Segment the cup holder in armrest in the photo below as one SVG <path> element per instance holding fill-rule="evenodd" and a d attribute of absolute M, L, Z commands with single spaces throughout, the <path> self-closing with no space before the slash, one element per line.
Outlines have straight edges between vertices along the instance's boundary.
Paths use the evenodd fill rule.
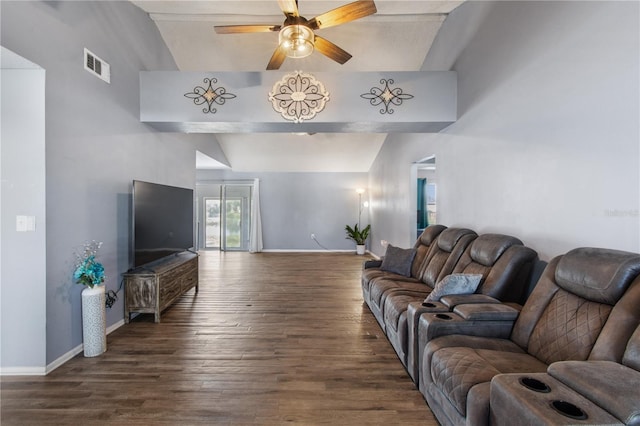
<path fill-rule="evenodd" d="M 571 403 L 566 401 L 559 400 L 555 400 L 550 403 L 551 407 L 559 413 L 567 417 L 577 420 L 585 420 L 589 417 L 582 409 Z"/>
<path fill-rule="evenodd" d="M 519 379 L 520 384 L 529 389 L 534 391 L 543 393 L 547 393 L 551 391 L 550 387 L 545 383 L 541 381 L 534 378 L 528 377 L 523 377 Z"/>
<path fill-rule="evenodd" d="M 451 320 L 453 319 L 450 315 L 441 313 L 437 313 L 439 314 L 435 314 L 435 317 L 439 319 L 446 320 Z"/>
<path fill-rule="evenodd" d="M 434 308 L 438 306 L 437 305 L 431 302 L 424 302 L 423 301 L 422 306 L 430 308 Z"/>

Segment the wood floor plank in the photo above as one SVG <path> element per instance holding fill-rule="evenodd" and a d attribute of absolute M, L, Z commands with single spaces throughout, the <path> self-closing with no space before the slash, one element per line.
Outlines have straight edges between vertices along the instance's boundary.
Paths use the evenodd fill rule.
<path fill-rule="evenodd" d="M 0 382 L 0 424 L 5 425 L 77 425 L 81 424 L 182 425 L 212 424 L 235 425 L 325 424 L 376 425 L 438 425 L 426 403 L 411 381 L 361 297 L 360 280 L 362 257 L 341 253 L 264 253 L 260 254 L 203 252 L 200 258 L 200 287 L 197 295 L 193 289 L 162 313 L 160 324 L 153 323 L 153 315 L 140 315 L 108 336 L 108 351 L 95 359 L 77 356 L 45 377 L 1 377 Z"/>

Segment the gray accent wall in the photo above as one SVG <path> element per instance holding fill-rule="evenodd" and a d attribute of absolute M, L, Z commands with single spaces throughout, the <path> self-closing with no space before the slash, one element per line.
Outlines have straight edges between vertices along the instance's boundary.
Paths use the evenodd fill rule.
<path fill-rule="evenodd" d="M 105 265 L 107 290 L 118 290 L 122 273 L 130 268 L 130 217 L 132 180 L 136 179 L 184 187 L 195 187 L 195 143 L 218 144 L 212 136 L 187 135 L 158 132 L 139 121 L 139 70 L 175 70 L 176 66 L 156 27 L 146 14 L 128 2 L 18 2 L 2 1 L 1 34 L 2 45 L 42 67 L 46 72 L 46 92 L 28 98 L 35 108 L 44 102 L 46 113 L 46 331 L 47 364 L 75 354 L 82 342 L 81 287 L 73 283 L 74 252 L 81 249 L 85 242 L 95 240 L 104 242 L 98 258 Z M 85 47 L 111 65 L 111 84 L 107 84 L 83 69 L 83 51 Z M 118 301 L 107 313 L 107 327 L 116 326 L 123 320 L 123 293 L 120 292 Z M 16 267 L 29 267 L 30 259 L 24 256 Z M 16 179 L 27 179 L 30 170 L 24 169 Z M 23 285 L 17 281 L 10 285 Z"/>
<path fill-rule="evenodd" d="M 544 261 L 578 246 L 604 247 L 640 252 L 640 184 L 639 79 L 640 31 L 638 2 L 490 2 L 471 1 L 462 5 L 447 18 L 425 62 L 424 69 L 452 69 L 458 72 L 458 121 L 437 135 L 389 135 L 370 171 L 370 187 L 374 188 L 372 217 L 374 250 L 381 254 L 380 239 L 406 246 L 416 241 L 407 224 L 414 220 L 411 163 L 430 155 L 436 155 L 438 180 L 438 219 L 443 225 L 469 227 L 481 233 L 498 232 L 515 235 L 537 251 Z"/>
<path fill-rule="evenodd" d="M 359 199 L 356 188 L 367 188 L 368 173 L 277 173 L 273 172 L 253 173 L 245 173 L 217 170 L 197 170 L 198 196 L 209 196 L 218 194 L 216 186 L 207 191 L 207 183 L 244 181 L 251 184 L 254 178 L 260 179 L 260 199 L 264 247 L 265 251 L 272 250 L 325 250 L 310 238 L 310 233 L 315 233 L 317 240 L 329 250 L 355 250 L 355 244 L 345 238 L 345 224 L 352 226 L 357 223 Z M 369 220 L 366 208 L 362 213 L 361 224 L 365 227 Z M 363 202 L 368 200 L 368 190 L 362 197 Z"/>

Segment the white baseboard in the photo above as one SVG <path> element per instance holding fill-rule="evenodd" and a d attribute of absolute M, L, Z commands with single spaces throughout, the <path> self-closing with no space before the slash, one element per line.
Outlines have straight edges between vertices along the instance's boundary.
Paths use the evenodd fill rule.
<path fill-rule="evenodd" d="M 15 376 L 17 375 L 32 376 L 36 375 L 41 376 L 46 375 L 53 371 L 83 351 L 83 344 L 80 344 L 66 353 L 56 359 L 45 367 L 9 367 L 0 369 L 0 376 Z M 124 319 L 121 319 L 106 329 L 106 334 L 108 335 L 125 324 Z"/>
<path fill-rule="evenodd" d="M 108 335 L 125 324 L 124 318 L 109 326 L 106 330 L 106 334 Z"/>
<path fill-rule="evenodd" d="M 369 250 L 367 250 L 366 253 L 373 257 L 376 260 L 381 260 L 381 257 L 377 255 Z"/>
<path fill-rule="evenodd" d="M 80 344 L 66 353 L 59 357 L 51 363 L 47 365 L 45 374 L 48 374 L 68 361 L 83 351 L 83 344 Z"/>
<path fill-rule="evenodd" d="M 265 249 L 261 252 L 282 253 L 355 253 L 355 250 L 335 250 L 313 249 Z"/>
<path fill-rule="evenodd" d="M 42 367 L 6 367 L 0 369 L 0 376 L 41 376 L 46 375 L 45 369 Z"/>
<path fill-rule="evenodd" d="M 55 360 L 46 367 L 46 374 L 48 374 L 74 357 L 83 351 L 83 344 L 79 345 Z M 124 318 L 109 326 L 106 330 L 106 335 L 108 335 L 125 324 Z"/>

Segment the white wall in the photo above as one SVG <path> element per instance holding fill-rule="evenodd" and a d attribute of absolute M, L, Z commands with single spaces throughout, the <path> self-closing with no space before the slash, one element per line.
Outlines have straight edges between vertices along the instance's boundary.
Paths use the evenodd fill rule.
<path fill-rule="evenodd" d="M 640 252 L 639 43 L 639 4 L 635 2 L 475 2 L 468 2 L 453 12 L 445 22 L 425 65 L 425 69 L 454 66 L 459 78 L 459 120 L 438 135 L 390 135 L 370 171 L 370 185 L 374 191 L 372 218 L 375 250 L 381 238 L 407 246 L 414 240 L 403 224 L 413 220 L 410 163 L 432 154 L 436 154 L 438 175 L 438 218 L 443 225 L 468 227 L 480 232 L 501 232 L 519 237 L 545 260 L 579 246 L 598 246 Z"/>
<path fill-rule="evenodd" d="M 317 240 L 324 246 L 332 250 L 355 250 L 355 244 L 345 238 L 345 225 L 354 225 L 358 220 L 358 196 L 356 188 L 367 188 L 367 173 L 279 173 L 275 172 L 243 173 L 229 171 L 199 170 L 197 174 L 198 183 L 224 180 L 228 181 L 260 179 L 260 198 L 264 250 L 324 250 L 310 238 L 310 233 L 315 233 Z M 366 209 L 362 215 L 361 224 L 365 226 L 369 219 Z M 364 203 L 369 193 L 364 193 L 362 199 Z"/>
<path fill-rule="evenodd" d="M 45 71 L 8 50 L 0 47 L 2 67 L 0 80 L 2 97 L 1 120 L 1 217 L 2 235 L 0 255 L 0 369 L 3 374 L 19 373 L 43 374 L 46 358 L 46 238 L 45 181 L 45 110 L 43 102 L 34 102 L 45 90 Z M 16 216 L 29 216 L 35 218 L 35 230 L 27 232 L 17 231 Z"/>

